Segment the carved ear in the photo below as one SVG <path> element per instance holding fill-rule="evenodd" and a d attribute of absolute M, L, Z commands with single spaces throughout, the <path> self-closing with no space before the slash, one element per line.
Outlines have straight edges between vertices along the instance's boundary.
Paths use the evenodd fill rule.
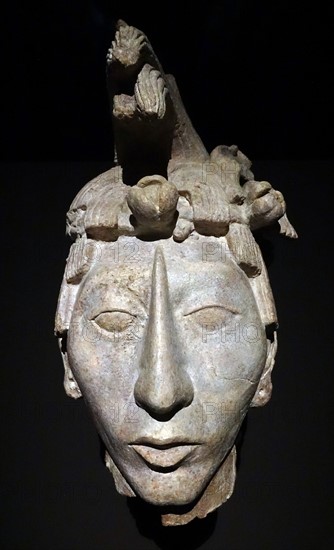
<path fill-rule="evenodd" d="M 68 396 L 76 399 L 82 396 L 81 392 L 77 383 L 69 366 L 67 351 L 67 335 L 73 308 L 79 286 L 80 285 L 69 284 L 64 276 L 59 296 L 55 322 L 55 334 L 58 339 L 58 343 L 62 358 L 64 367 L 64 386 L 66 393 Z"/>
<path fill-rule="evenodd" d="M 263 406 L 270 400 L 272 389 L 271 373 L 275 363 L 275 359 L 277 351 L 277 331 L 274 331 L 273 334 L 272 339 L 267 339 L 267 357 L 265 366 L 261 377 L 255 394 L 251 402 L 251 407 L 256 407 Z"/>
<path fill-rule="evenodd" d="M 75 399 L 82 397 L 81 391 L 75 379 L 71 369 L 69 365 L 67 352 L 66 348 L 67 334 L 67 330 L 62 336 L 58 338 L 58 342 L 63 362 L 64 368 L 64 388 L 67 395 Z"/>

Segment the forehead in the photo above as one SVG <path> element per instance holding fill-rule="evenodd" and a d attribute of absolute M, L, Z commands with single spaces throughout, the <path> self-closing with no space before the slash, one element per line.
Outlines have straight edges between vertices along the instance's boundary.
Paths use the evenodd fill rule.
<path fill-rule="evenodd" d="M 181 243 L 175 242 L 172 238 L 154 241 L 145 241 L 132 237 L 121 236 L 116 242 L 97 243 L 94 255 L 94 276 L 104 277 L 108 274 L 134 271 L 138 275 L 142 272 L 152 268 L 157 247 L 162 251 L 168 272 L 177 271 L 182 273 L 182 267 L 187 266 L 192 272 L 195 265 L 197 273 L 210 271 L 225 272 L 241 272 L 232 255 L 224 238 L 206 237 L 196 234 Z"/>
<path fill-rule="evenodd" d="M 176 292 L 182 293 L 186 289 L 188 294 L 192 292 L 197 293 L 212 288 L 219 288 L 234 294 L 237 287 L 238 292 L 251 292 L 249 283 L 246 276 L 236 263 L 228 248 L 225 238 L 206 237 L 194 235 L 181 243 L 176 243 L 172 238 L 150 242 L 143 241 L 130 237 L 120 237 L 116 243 L 103 243 L 96 254 L 95 264 L 88 274 L 84 282 L 85 290 L 102 292 L 111 287 L 130 288 L 140 294 L 151 285 L 151 277 L 155 254 L 157 247 L 162 251 L 166 266 L 168 281 L 168 285 Z"/>

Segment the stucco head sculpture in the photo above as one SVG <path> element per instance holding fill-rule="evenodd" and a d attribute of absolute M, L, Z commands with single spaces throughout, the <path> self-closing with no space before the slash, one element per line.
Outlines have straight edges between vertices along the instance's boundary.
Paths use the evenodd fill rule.
<path fill-rule="evenodd" d="M 291 237 L 297 236 L 286 216 L 283 196 L 266 181 L 255 181 L 249 160 L 234 146 L 219 146 L 209 155 L 186 115 L 174 79 L 164 73 L 145 35 L 120 21 L 107 60 L 107 72 L 115 136 L 115 166 L 89 183 L 78 193 L 67 214 L 67 232 L 74 239 L 67 262 L 56 315 L 56 329 L 65 369 L 65 390 L 73 398 L 84 396 L 106 448 L 106 463 L 113 475 L 118 491 L 128 496 L 137 496 L 162 507 L 162 520 L 165 525 L 184 524 L 215 509 L 232 494 L 235 479 L 236 437 L 249 407 L 265 405 L 271 394 L 271 375 L 277 347 L 277 317 L 266 269 L 253 231 L 279 220 L 281 232 Z"/>

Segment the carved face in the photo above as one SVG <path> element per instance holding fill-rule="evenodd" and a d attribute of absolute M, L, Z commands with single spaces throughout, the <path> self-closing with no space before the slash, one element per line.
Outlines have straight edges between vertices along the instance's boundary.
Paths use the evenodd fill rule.
<path fill-rule="evenodd" d="M 68 361 L 84 397 L 93 414 L 99 432 L 114 463 L 133 491 L 149 502 L 160 505 L 178 505 L 192 502 L 206 487 L 230 450 L 257 387 L 266 359 L 266 335 L 248 279 L 229 254 L 223 238 L 201 237 L 195 234 L 181 244 L 169 239 L 152 242 L 146 242 L 127 237 L 120 237 L 117 243 L 103 243 L 99 259 L 83 280 L 77 294 L 68 335 Z"/>

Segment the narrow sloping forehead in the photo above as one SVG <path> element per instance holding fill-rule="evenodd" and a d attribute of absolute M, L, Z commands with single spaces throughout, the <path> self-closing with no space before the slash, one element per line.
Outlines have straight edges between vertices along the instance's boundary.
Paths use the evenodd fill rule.
<path fill-rule="evenodd" d="M 200 237 L 196 239 L 192 238 L 182 243 L 176 243 L 171 239 L 154 242 L 136 241 L 137 248 L 130 257 L 124 253 L 123 259 L 121 249 L 117 261 L 111 251 L 113 247 L 112 243 L 106 244 L 104 253 L 95 264 L 83 282 L 81 296 L 94 295 L 94 301 L 102 301 L 112 294 L 115 299 L 121 294 L 130 296 L 133 292 L 142 302 L 146 302 L 152 286 L 154 273 L 161 283 L 169 286 L 173 294 L 173 300 L 176 305 L 186 300 L 189 305 L 194 304 L 204 295 L 213 302 L 223 300 L 231 310 L 239 311 L 247 307 L 255 305 L 253 294 L 248 279 L 229 253 L 226 244 L 223 240 L 212 238 Z M 132 242 L 131 238 L 124 238 L 119 242 L 120 247 Z"/>

